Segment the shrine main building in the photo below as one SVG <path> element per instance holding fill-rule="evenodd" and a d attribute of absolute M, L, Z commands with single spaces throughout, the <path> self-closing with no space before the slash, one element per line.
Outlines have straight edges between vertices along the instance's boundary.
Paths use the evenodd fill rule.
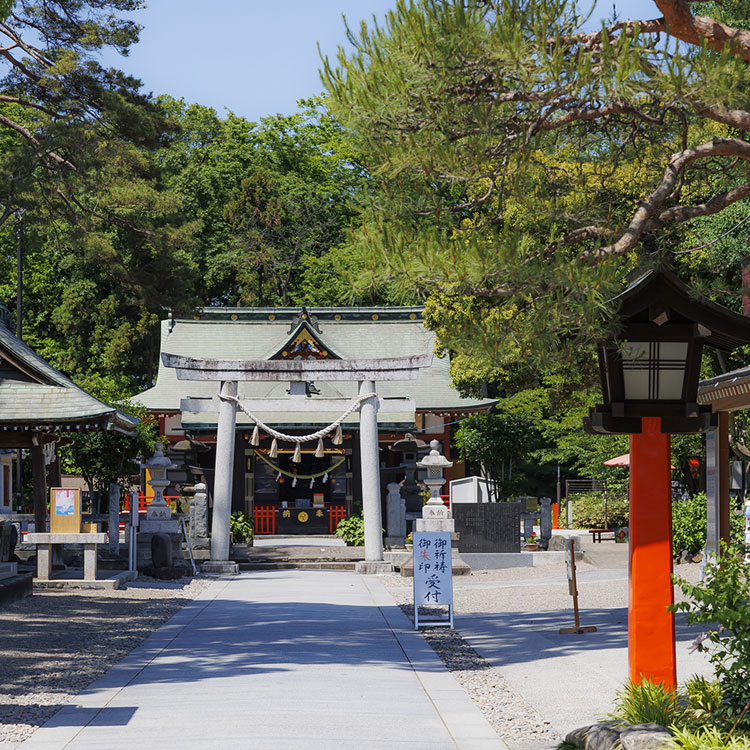
<path fill-rule="evenodd" d="M 386 359 L 433 353 L 435 334 L 424 327 L 421 307 L 286 308 L 208 308 L 199 309 L 192 319 L 166 319 L 161 323 L 161 352 L 187 357 L 229 360 L 362 359 Z M 342 423 L 342 441 L 325 439 L 323 451 L 314 442 L 303 445 L 301 461 L 293 462 L 294 445 L 280 442 L 274 451 L 271 438 L 260 431 L 258 446 L 251 445 L 255 422 L 238 412 L 235 443 L 232 508 L 255 516 L 256 533 L 329 533 L 342 516 L 360 508 L 359 415 L 355 409 Z M 390 447 L 409 431 L 425 441 L 438 439 L 446 456 L 451 456 L 450 435 L 458 419 L 491 406 L 493 402 L 462 398 L 451 385 L 448 357 L 434 357 L 430 366 L 421 369 L 416 380 L 375 383 L 382 405 L 393 399 L 391 407 L 378 412 L 382 497 L 387 483 L 403 479 L 397 467 L 405 456 Z M 182 467 L 170 476 L 176 485 L 204 480 L 212 493 L 218 411 L 190 408 L 187 398 L 204 405 L 219 393 L 216 381 L 178 380 L 174 369 L 160 362 L 156 384 L 133 399 L 147 407 L 159 420 L 160 434 L 166 438 L 172 459 Z M 305 410 L 278 410 L 279 401 L 290 397 L 289 382 L 239 381 L 239 399 L 254 401 L 254 414 L 266 425 L 289 434 L 307 434 L 333 423 L 357 395 L 357 382 L 308 382 L 305 386 Z M 315 400 L 341 399 L 341 411 L 315 411 Z M 460 462 L 447 478 L 460 478 L 463 474 Z M 262 400 L 273 400 L 274 408 L 263 410 Z"/>

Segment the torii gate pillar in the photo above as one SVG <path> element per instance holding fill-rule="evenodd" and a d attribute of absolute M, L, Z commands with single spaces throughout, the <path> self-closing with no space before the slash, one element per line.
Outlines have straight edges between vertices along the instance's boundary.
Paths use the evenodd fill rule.
<path fill-rule="evenodd" d="M 378 443 L 377 399 L 368 399 L 360 405 L 360 433 L 361 477 L 366 561 L 375 563 L 383 561 L 382 536 L 382 513 L 381 506 Z M 375 381 L 360 381 L 359 386 L 359 395 L 375 392 Z"/>
<path fill-rule="evenodd" d="M 211 534 L 211 562 L 228 561 L 230 552 L 230 521 L 232 502 L 236 416 L 236 406 L 232 401 L 220 400 L 217 430 L 215 476 L 214 480 L 213 507 Z M 237 397 L 237 381 L 221 381 L 220 395 Z"/>

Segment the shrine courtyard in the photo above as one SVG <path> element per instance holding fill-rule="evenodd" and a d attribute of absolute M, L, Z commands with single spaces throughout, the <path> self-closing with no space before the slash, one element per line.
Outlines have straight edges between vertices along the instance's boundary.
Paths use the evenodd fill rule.
<path fill-rule="evenodd" d="M 239 576 L 168 584 L 140 581 L 125 592 L 45 592 L 0 611 L 0 660 L 12 666 L 0 690 L 0 739 L 4 746 L 25 748 L 129 748 L 133 746 L 175 748 L 491 748 L 521 750 L 552 748 L 567 731 L 593 720 L 611 708 L 611 696 L 627 677 L 627 547 L 602 544 L 586 548 L 593 564 L 581 563 L 579 582 L 582 623 L 598 625 L 596 634 L 562 636 L 558 632 L 572 617 L 563 565 L 479 572 L 455 581 L 456 632 L 436 628 L 418 635 L 399 605 L 410 602 L 410 582 L 397 576 L 361 576 L 352 572 L 283 570 L 242 572 Z M 679 678 L 707 670 L 702 655 L 687 653 L 696 633 L 677 619 Z M 698 565 L 683 565 L 675 571 L 694 580 Z M 159 593 L 169 590 L 168 605 L 160 604 Z M 158 625 L 181 605 L 185 604 L 157 630 Z"/>

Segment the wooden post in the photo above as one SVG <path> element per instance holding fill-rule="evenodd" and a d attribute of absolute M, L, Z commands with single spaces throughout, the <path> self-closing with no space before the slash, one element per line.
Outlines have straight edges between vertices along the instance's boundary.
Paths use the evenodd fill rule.
<path fill-rule="evenodd" d="M 630 436 L 630 545 L 628 633 L 629 677 L 635 684 L 647 679 L 672 689 L 676 684 L 676 670 L 674 616 L 667 608 L 673 603 L 672 566 L 672 535 L 670 437 L 660 432 L 660 418 L 644 417 L 642 421 L 642 432 Z"/>
<path fill-rule="evenodd" d="M 575 553 L 575 539 L 571 537 L 566 541 L 567 567 L 569 591 L 573 598 L 574 618 L 574 628 L 560 628 L 559 634 L 568 634 L 572 633 L 581 634 L 589 632 L 596 632 L 597 628 L 594 626 L 581 627 L 579 613 Z"/>

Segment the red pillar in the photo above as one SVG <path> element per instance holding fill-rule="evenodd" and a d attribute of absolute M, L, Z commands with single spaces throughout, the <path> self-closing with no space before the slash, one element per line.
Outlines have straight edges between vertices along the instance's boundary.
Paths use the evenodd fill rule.
<path fill-rule="evenodd" d="M 630 435 L 630 532 L 628 639 L 629 667 L 630 678 L 635 684 L 645 678 L 668 687 L 676 686 L 676 670 L 674 616 L 666 608 L 673 603 L 672 566 L 672 537 L 670 436 L 660 432 L 660 418 L 642 418 L 642 433 Z"/>

